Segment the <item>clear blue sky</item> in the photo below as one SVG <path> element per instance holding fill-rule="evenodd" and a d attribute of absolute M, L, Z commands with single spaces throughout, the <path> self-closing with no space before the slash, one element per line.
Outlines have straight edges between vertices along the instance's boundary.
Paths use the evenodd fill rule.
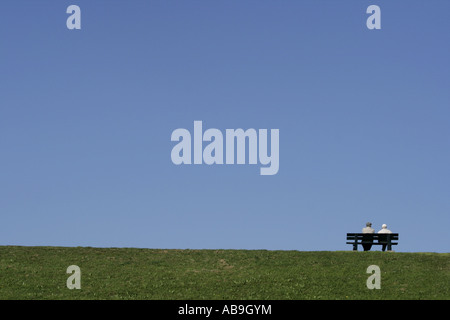
<path fill-rule="evenodd" d="M 265 0 L 199 1 L 81 1 L 1 1 L 0 10 L 0 245 L 226 249 L 308 250 L 351 250 L 345 239 L 346 232 L 359 232 L 369 220 L 377 231 L 383 223 L 401 236 L 397 251 L 450 252 L 450 1 L 363 1 L 269 1 Z M 179 127 L 193 131 L 193 120 L 202 120 L 205 128 L 232 129 L 280 129 L 280 169 L 276 176 L 260 176 L 259 165 L 174 165 L 171 160 L 171 132 Z M 366 29 L 366 8 L 373 3 L 381 7 L 381 30 Z M 66 29 L 67 7 L 72 4 L 81 6 L 81 30 Z"/>

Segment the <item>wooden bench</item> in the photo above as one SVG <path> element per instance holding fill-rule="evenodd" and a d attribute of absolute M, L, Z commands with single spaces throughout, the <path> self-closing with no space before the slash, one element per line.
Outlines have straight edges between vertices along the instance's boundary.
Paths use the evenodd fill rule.
<path fill-rule="evenodd" d="M 388 251 L 392 251 L 392 245 L 397 245 L 398 243 L 392 241 L 396 241 L 400 238 L 398 233 L 381 233 L 383 234 L 375 233 L 347 233 L 347 240 L 346 244 L 353 244 L 353 250 L 356 251 L 358 250 L 357 246 L 365 244 L 378 245 L 386 245 Z"/>

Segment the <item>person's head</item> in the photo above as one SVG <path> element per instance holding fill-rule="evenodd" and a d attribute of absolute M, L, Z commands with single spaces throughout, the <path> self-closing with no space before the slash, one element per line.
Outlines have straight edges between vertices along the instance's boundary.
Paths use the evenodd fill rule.
<path fill-rule="evenodd" d="M 367 222 L 366 225 L 366 227 L 371 227 L 372 225 L 372 223 L 371 222 Z"/>
<path fill-rule="evenodd" d="M 387 227 L 386 223 L 385 225 L 384 223 L 382 226 L 383 229 L 386 229 Z"/>

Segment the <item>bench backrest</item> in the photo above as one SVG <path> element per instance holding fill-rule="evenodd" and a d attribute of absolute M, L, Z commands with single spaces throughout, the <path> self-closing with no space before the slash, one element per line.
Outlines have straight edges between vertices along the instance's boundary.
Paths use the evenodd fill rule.
<path fill-rule="evenodd" d="M 388 239 L 393 240 L 398 240 L 399 238 L 399 234 L 397 233 L 380 233 L 382 234 L 376 233 L 347 233 L 347 240 L 351 240 L 355 241 L 362 240 L 368 241 L 366 240 L 371 240 L 388 241 Z"/>

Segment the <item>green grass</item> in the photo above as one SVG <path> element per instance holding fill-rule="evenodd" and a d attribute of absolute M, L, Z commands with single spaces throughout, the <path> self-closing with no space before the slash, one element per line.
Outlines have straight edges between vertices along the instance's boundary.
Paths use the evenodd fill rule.
<path fill-rule="evenodd" d="M 449 299 L 450 269 L 450 253 L 406 253 L 374 251 L 370 252 L 329 252 L 325 251 L 311 252 L 251 250 L 173 250 L 122 248 L 62 247 L 34 247 L 0 246 L 0 299 L 215 299 L 269 299 L 273 300 L 308 299 Z M 69 290 L 66 286 L 67 277 L 66 270 L 69 265 L 78 265 L 81 270 L 81 290 Z M 365 283 L 370 275 L 365 272 L 369 265 L 379 265 L 381 272 L 381 289 L 369 290 Z"/>

